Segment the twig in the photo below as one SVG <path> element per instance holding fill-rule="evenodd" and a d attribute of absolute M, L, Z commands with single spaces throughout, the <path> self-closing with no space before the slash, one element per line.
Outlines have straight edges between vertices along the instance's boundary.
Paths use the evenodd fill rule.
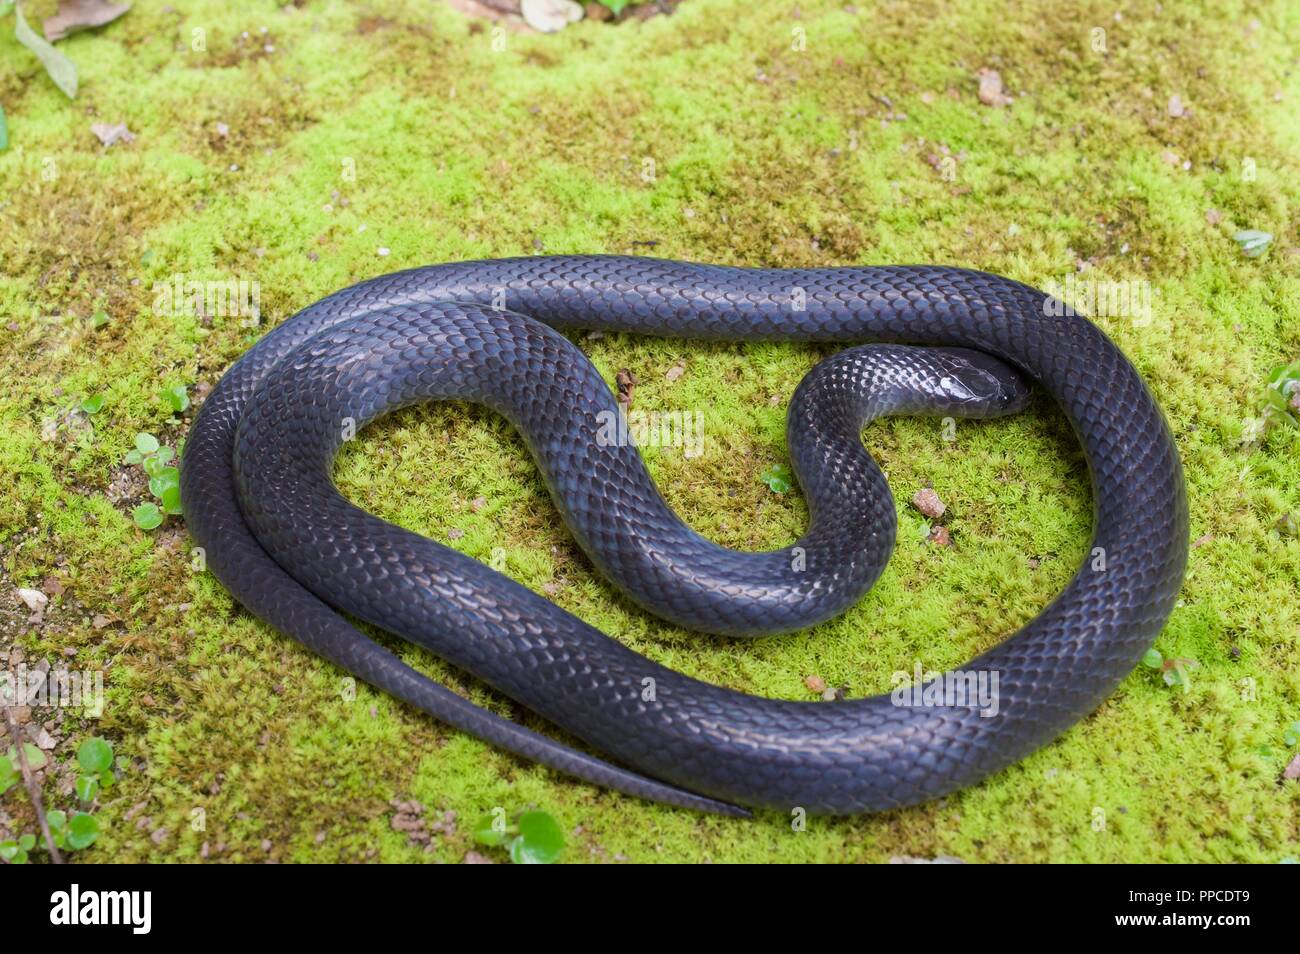
<path fill-rule="evenodd" d="M 55 864 L 63 864 L 63 859 L 55 843 L 42 805 L 41 792 L 28 763 L 21 734 L 11 705 L 6 701 L 3 706 L 9 731 L 14 741 L 15 750 L 26 790 L 33 807 L 50 856 L 51 862 Z"/>

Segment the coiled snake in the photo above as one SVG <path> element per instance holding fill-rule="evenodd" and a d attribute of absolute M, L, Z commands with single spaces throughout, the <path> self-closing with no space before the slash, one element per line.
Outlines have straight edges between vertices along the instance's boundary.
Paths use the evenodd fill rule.
<path fill-rule="evenodd" d="M 247 609 L 355 676 L 478 738 L 588 781 L 661 802 L 734 815 L 748 806 L 846 815 L 910 805 L 970 785 L 1044 745 L 1094 708 L 1134 666 L 1171 613 L 1187 558 L 1188 514 L 1180 462 L 1166 421 L 1134 367 L 1095 325 L 1017 281 L 964 269 L 922 266 L 802 270 L 746 269 L 616 256 L 553 256 L 435 265 L 367 280 L 313 304 L 266 335 L 226 373 L 202 407 L 183 451 L 182 490 L 188 525 L 216 576 Z M 449 548 L 374 518 L 344 500 L 331 483 L 332 463 L 346 427 L 415 401 L 462 398 L 495 408 L 519 429 L 570 529 L 596 566 L 645 608 L 685 627 L 739 636 L 799 629 L 842 612 L 872 586 L 888 559 L 897 529 L 893 497 L 859 435 L 866 420 L 888 412 L 993 415 L 1019 409 L 1027 393 L 1019 373 L 1037 381 L 1062 407 L 1086 452 L 1095 503 L 1093 553 L 1059 596 L 1027 625 L 959 671 L 998 673 L 998 713 L 990 719 L 974 703 L 900 707 L 887 695 L 834 703 L 761 699 L 699 682 L 648 660 L 501 574 Z M 794 472 L 809 503 L 810 527 L 794 548 L 744 554 L 715 545 L 684 526 L 661 498 L 633 445 L 597 439 L 598 424 L 619 407 L 596 370 L 556 326 L 711 339 L 894 343 L 853 347 L 827 358 L 804 379 L 791 402 L 787 435 Z M 411 668 L 349 624 L 346 612 L 417 643 L 580 738 L 618 765 L 547 738 L 473 704 Z"/>

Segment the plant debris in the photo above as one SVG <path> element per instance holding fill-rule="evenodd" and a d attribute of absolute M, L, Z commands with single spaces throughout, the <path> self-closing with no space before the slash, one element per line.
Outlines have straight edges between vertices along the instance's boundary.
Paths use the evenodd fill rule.
<path fill-rule="evenodd" d="M 132 134 L 124 123 L 113 124 L 101 123 L 95 123 L 90 127 L 93 133 L 105 147 L 110 147 L 120 142 L 129 143 L 134 142 L 136 137 Z"/>
<path fill-rule="evenodd" d="M 996 107 L 1002 107 L 1010 104 L 1013 100 L 1003 92 L 1002 79 L 998 71 L 987 68 L 981 68 L 978 73 L 978 100 L 985 105 Z"/>
<path fill-rule="evenodd" d="M 130 8 L 131 4 L 116 4 L 98 0 L 60 0 L 57 11 L 54 15 L 44 20 L 42 26 L 46 39 L 52 42 L 60 40 L 76 32 L 100 27 L 109 23 L 125 14 Z"/>

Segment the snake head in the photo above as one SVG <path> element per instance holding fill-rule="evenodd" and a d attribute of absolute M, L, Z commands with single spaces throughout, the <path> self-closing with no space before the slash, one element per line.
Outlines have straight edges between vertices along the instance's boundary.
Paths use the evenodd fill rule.
<path fill-rule="evenodd" d="M 953 411 L 965 417 L 993 417 L 1015 413 L 1024 409 L 1028 404 L 1030 391 L 1027 381 L 1007 364 L 981 351 L 962 348 L 934 349 L 942 362 L 942 373 L 937 389 L 936 397 L 950 405 Z"/>

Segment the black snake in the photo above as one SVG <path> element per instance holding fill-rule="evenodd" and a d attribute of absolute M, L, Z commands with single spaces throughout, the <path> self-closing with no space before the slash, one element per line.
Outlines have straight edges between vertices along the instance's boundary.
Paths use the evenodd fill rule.
<path fill-rule="evenodd" d="M 793 270 L 732 268 L 615 256 L 553 256 L 438 265 L 376 277 L 313 304 L 266 335 L 224 375 L 201 409 L 184 449 L 181 487 L 189 528 L 217 577 L 248 610 L 356 676 L 471 734 L 580 778 L 662 802 L 739 815 L 741 805 L 842 814 L 906 806 L 974 783 L 1050 741 L 1099 704 L 1151 644 L 1172 610 L 1187 558 L 1188 516 L 1181 466 L 1166 420 L 1132 364 L 1092 323 L 1024 284 L 972 270 L 923 266 Z M 344 500 L 331 483 L 332 460 L 347 431 L 395 407 L 429 399 L 465 399 L 493 407 L 520 430 L 564 518 L 593 563 L 639 604 L 682 626 L 736 636 L 802 628 L 842 612 L 871 586 L 887 561 L 897 529 L 894 504 L 882 474 L 861 443 L 861 425 L 882 412 L 1004 414 L 1025 403 L 1020 373 L 1036 381 L 1062 406 L 1086 453 L 1096 505 L 1090 556 L 1062 593 L 1028 625 L 954 674 L 997 673 L 996 716 L 965 698 L 939 705 L 900 705 L 889 695 L 834 703 L 762 699 L 702 683 L 644 658 L 508 578 L 447 547 L 372 517 Z M 788 428 L 789 454 L 811 511 L 808 531 L 793 547 L 769 553 L 740 553 L 713 544 L 683 525 L 653 486 L 635 446 L 596 439 L 598 423 L 619 408 L 598 372 L 556 326 L 727 340 L 887 342 L 842 350 L 815 367 L 792 398 Z M 549 739 L 482 709 L 410 668 L 350 624 L 346 612 L 422 645 L 567 730 L 627 769 Z"/>

